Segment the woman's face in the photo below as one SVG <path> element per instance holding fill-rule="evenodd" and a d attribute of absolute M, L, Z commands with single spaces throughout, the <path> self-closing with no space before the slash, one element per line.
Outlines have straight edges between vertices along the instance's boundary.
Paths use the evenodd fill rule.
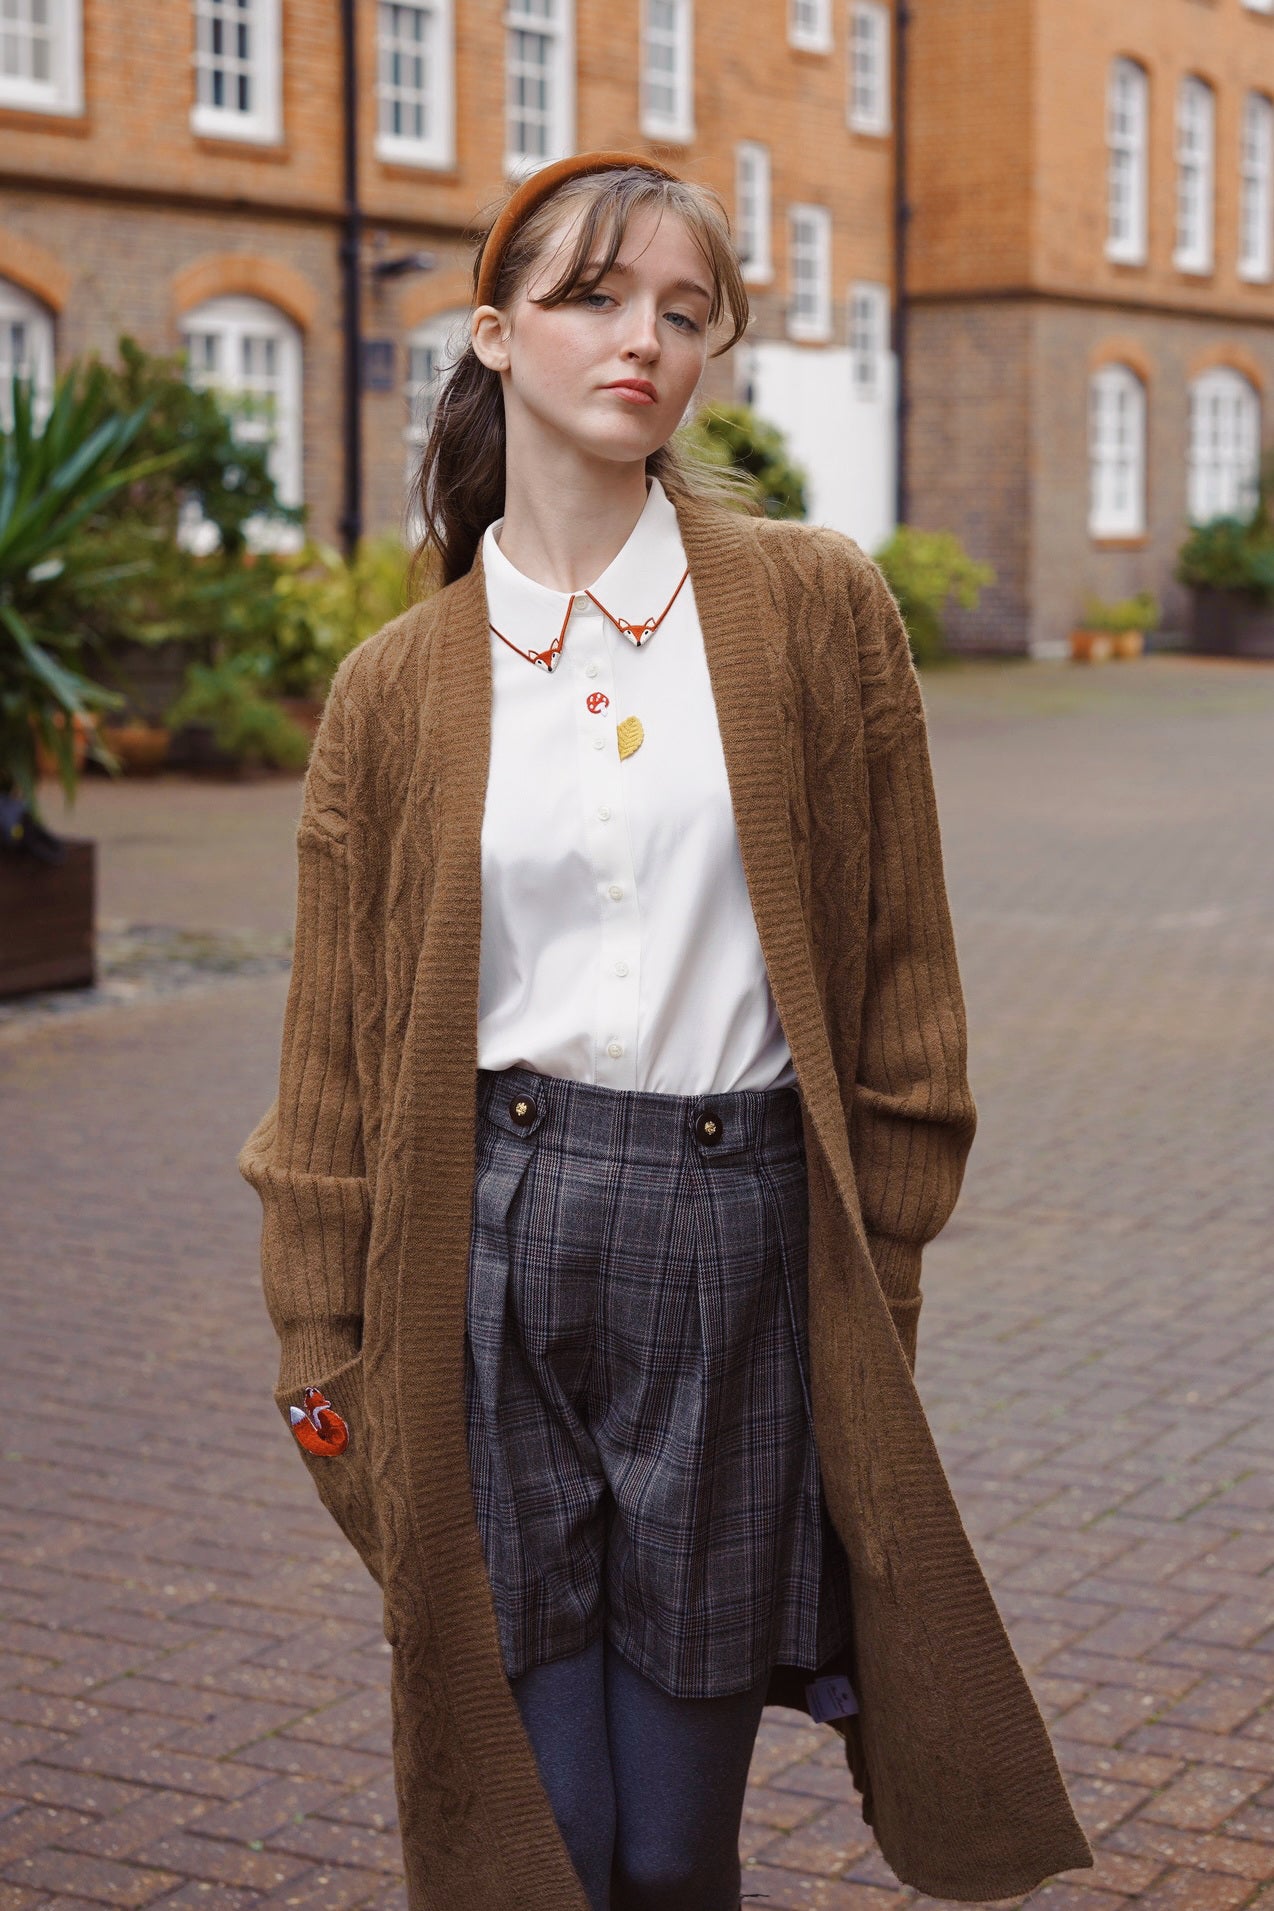
<path fill-rule="evenodd" d="M 473 342 L 479 357 L 502 373 L 509 444 L 528 450 L 542 434 L 569 441 L 584 454 L 614 462 L 640 461 L 667 442 L 681 420 L 705 367 L 711 280 L 705 259 L 680 216 L 657 208 L 641 208 L 631 216 L 615 265 L 591 293 L 577 293 L 555 307 L 536 306 L 531 297 L 553 285 L 565 264 L 568 243 L 578 213 L 567 216 L 551 237 L 544 258 L 503 319 L 491 306 L 480 307 L 473 317 Z M 653 396 L 635 397 L 616 388 L 625 379 L 653 388 Z"/>

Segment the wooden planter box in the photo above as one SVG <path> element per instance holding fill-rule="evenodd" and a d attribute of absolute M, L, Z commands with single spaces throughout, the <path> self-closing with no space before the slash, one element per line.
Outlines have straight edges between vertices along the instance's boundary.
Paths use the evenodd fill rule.
<path fill-rule="evenodd" d="M 1196 588 L 1191 591 L 1191 646 L 1195 651 L 1207 654 L 1257 658 L 1274 658 L 1274 607 L 1243 592 Z"/>
<path fill-rule="evenodd" d="M 63 837 L 67 852 L 62 864 L 48 864 L 28 855 L 0 850 L 0 998 L 55 988 L 93 986 L 96 982 L 94 933 L 96 876 L 96 842 L 90 839 Z"/>

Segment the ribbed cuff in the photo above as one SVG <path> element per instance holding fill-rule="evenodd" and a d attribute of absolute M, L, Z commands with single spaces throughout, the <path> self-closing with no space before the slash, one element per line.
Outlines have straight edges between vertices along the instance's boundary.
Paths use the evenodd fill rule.
<path fill-rule="evenodd" d="M 867 1240 L 873 1263 L 883 1292 L 890 1301 L 904 1301 L 916 1296 L 920 1284 L 922 1247 L 899 1237 L 867 1232 Z"/>

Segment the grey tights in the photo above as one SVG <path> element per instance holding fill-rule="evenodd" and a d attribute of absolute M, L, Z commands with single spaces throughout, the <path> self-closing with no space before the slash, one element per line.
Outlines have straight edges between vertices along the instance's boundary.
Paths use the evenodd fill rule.
<path fill-rule="evenodd" d="M 719 1698 L 675 1698 L 644 1677 L 602 1636 L 580 1653 L 530 1669 L 511 1684 L 556 1819 L 593 1911 L 736 1911 L 740 1903 L 739 1831 L 749 1766 L 762 1713 L 768 1674 L 751 1690 Z"/>

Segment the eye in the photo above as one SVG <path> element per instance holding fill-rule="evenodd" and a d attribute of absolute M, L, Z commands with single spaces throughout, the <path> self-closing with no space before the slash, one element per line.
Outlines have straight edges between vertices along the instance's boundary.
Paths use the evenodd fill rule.
<path fill-rule="evenodd" d="M 683 329 L 690 333 L 699 332 L 701 328 L 698 323 L 687 314 L 679 313 L 668 313 L 668 317 L 678 321 L 678 329 Z M 590 301 L 594 299 L 610 300 L 612 296 L 598 290 L 581 295 L 578 302 L 594 310 L 601 308 L 590 306 Z"/>

